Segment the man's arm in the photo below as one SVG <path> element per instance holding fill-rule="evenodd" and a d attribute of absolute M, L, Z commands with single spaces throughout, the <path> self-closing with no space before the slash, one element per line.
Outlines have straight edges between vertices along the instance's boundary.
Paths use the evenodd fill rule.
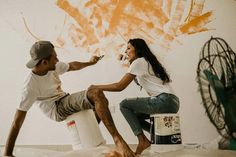
<path fill-rule="evenodd" d="M 89 66 L 93 65 L 97 63 L 99 59 L 100 58 L 96 56 L 92 56 L 89 62 L 80 62 L 76 61 L 72 62 L 69 63 L 69 67 L 68 71 L 73 71 L 82 69 L 88 66 Z"/>
<path fill-rule="evenodd" d="M 25 111 L 17 110 L 15 114 L 14 120 L 13 120 L 7 140 L 5 148 L 4 156 L 13 156 L 13 151 L 15 144 L 15 142 L 21 127 L 23 123 L 27 112 Z"/>

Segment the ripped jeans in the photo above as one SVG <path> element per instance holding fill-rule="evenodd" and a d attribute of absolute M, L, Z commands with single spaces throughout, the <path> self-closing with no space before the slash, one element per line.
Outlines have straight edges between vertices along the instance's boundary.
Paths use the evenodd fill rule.
<path fill-rule="evenodd" d="M 133 132 L 136 136 L 143 132 L 143 130 L 150 132 L 150 123 L 145 120 L 149 120 L 151 114 L 162 113 L 177 113 L 179 109 L 179 101 L 178 97 L 172 94 L 164 93 L 161 94 L 155 97 L 129 98 L 123 100 L 120 104 L 120 108 L 121 112 L 127 121 L 131 128 Z"/>

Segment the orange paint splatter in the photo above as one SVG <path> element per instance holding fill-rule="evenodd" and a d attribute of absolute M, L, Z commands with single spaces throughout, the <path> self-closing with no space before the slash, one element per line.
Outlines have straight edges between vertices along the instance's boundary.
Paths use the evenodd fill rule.
<path fill-rule="evenodd" d="M 172 2 L 172 0 L 165 0 L 165 5 L 163 6 L 163 10 L 164 10 L 166 15 L 168 16 L 166 17 L 170 18 L 171 14 Z"/>
<path fill-rule="evenodd" d="M 172 19 L 170 23 L 170 28 L 169 26 L 168 34 L 174 37 L 176 34 L 176 32 L 179 26 L 183 15 L 184 9 L 184 3 L 187 1 L 183 0 L 178 0 L 174 14 Z"/>
<path fill-rule="evenodd" d="M 99 47 L 93 53 L 99 54 L 102 50 L 107 50 L 107 48 L 115 50 L 115 53 L 121 49 L 120 46 L 127 42 L 131 38 L 139 37 L 140 38 L 144 38 L 148 43 L 157 44 L 155 43 L 161 44 L 162 47 L 169 49 L 172 42 L 175 41 L 178 36 L 182 34 L 192 34 L 211 30 L 205 27 L 211 20 L 212 12 L 202 13 L 205 4 L 205 0 L 192 0 L 190 6 L 187 6 L 186 0 L 140 0 L 88 0 L 85 2 L 78 4 L 81 6 L 73 6 L 71 0 L 57 0 L 57 6 L 68 14 L 70 19 L 76 22 L 76 23 L 70 21 L 65 18 L 63 27 L 64 31 L 60 32 L 58 36 L 55 40 L 58 47 L 67 47 L 71 42 L 74 47 L 80 47 L 91 51 L 91 47 Z M 26 29 L 32 37 L 38 40 L 42 39 L 32 33 L 29 28 L 24 18 L 23 19 Z M 182 17 L 186 8 L 190 8 L 186 17 Z M 110 40 L 118 36 L 122 39 L 118 42 Z M 103 43 L 106 39 L 111 41 L 99 46 L 99 43 Z"/>
<path fill-rule="evenodd" d="M 136 8 L 136 11 L 142 12 L 147 18 L 148 19 L 154 18 L 152 19 L 154 20 L 150 22 L 153 22 L 155 26 L 156 24 L 154 23 L 158 22 L 160 27 L 162 28 L 169 20 L 165 13 L 162 9 L 161 6 L 163 5 L 159 5 L 155 0 L 144 1 L 140 1 L 132 0 L 133 7 Z M 156 20 L 155 22 L 153 21 Z"/>
<path fill-rule="evenodd" d="M 61 48 L 62 47 L 66 44 L 65 43 L 63 38 L 57 38 L 56 40 L 57 46 L 58 44 Z"/>
<path fill-rule="evenodd" d="M 205 0 L 194 0 L 194 1 L 192 0 L 192 2 L 189 14 L 187 17 L 187 20 L 190 21 L 199 16 L 202 14 L 202 11 L 204 7 Z"/>
<path fill-rule="evenodd" d="M 163 0 L 156 0 L 157 4 L 159 4 L 159 6 L 162 6 L 163 4 Z"/>
<path fill-rule="evenodd" d="M 180 31 L 184 34 L 186 33 L 187 34 L 191 34 L 196 33 L 203 30 L 203 28 L 207 23 L 209 23 L 212 16 L 212 12 L 208 12 L 204 14 L 198 17 L 197 17 L 191 21 L 186 24 L 184 24 L 184 25 L 180 27 Z M 206 29 L 206 28 L 204 29 L 205 31 Z"/>
<path fill-rule="evenodd" d="M 92 45 L 93 44 L 97 43 L 98 41 L 94 33 L 94 29 L 90 26 L 89 22 L 78 9 L 73 7 L 67 0 L 58 0 L 56 5 L 68 13 L 81 27 L 81 29 L 77 29 L 76 32 L 84 34 L 85 37 L 86 35 L 87 43 L 88 43 Z"/>
<path fill-rule="evenodd" d="M 205 25 L 211 21 L 212 12 L 207 12 L 202 14 L 205 2 L 205 0 L 192 0 L 190 6 L 187 6 L 186 0 L 128 0 L 89 0 L 79 3 L 80 6 L 73 6 L 71 0 L 57 0 L 56 5 L 61 9 L 68 14 L 70 19 L 65 19 L 63 29 L 55 40 L 58 47 L 65 47 L 71 44 L 75 47 L 83 48 L 95 54 L 100 54 L 104 51 L 114 52 L 118 54 L 130 38 L 135 38 L 137 37 L 145 39 L 148 43 L 155 44 L 159 44 L 166 49 L 170 49 L 170 44 L 177 39 L 179 35 L 184 34 L 188 35 L 210 30 Z M 27 30 L 32 37 L 37 40 L 41 39 L 31 32 L 24 18 L 23 19 L 24 23 Z M 186 8 L 190 8 L 186 17 L 182 17 Z M 103 42 L 107 40 L 110 42 Z"/>
<path fill-rule="evenodd" d="M 184 0 L 178 0 L 177 3 L 174 13 L 174 14 L 170 22 L 170 24 L 167 32 L 164 36 L 163 41 L 163 45 L 165 48 L 166 49 L 170 49 L 170 44 L 175 38 L 177 34 L 176 33 L 180 24 L 183 14 L 184 10 L 184 4 L 187 2 Z"/>
<path fill-rule="evenodd" d="M 69 32 L 69 36 L 74 44 L 75 45 L 85 47 L 96 44 L 103 38 L 119 35 L 126 43 L 129 38 L 136 37 L 143 38 L 150 43 L 155 43 L 156 39 L 162 39 L 165 47 L 169 47 L 169 44 L 181 33 L 191 34 L 208 30 L 203 26 L 210 21 L 207 14 L 201 15 L 204 6 L 205 0 L 193 0 L 188 14 L 185 23 L 181 23 L 183 17 L 183 13 L 186 6 L 186 0 L 180 0 L 176 1 L 176 7 L 173 9 L 174 1 L 172 0 L 154 0 L 142 1 L 132 0 L 128 1 L 124 0 L 119 1 L 117 0 L 108 1 L 94 0 L 88 0 L 82 7 L 90 10 L 89 16 L 82 13 L 79 9 L 72 6 L 68 0 L 58 0 L 57 5 L 71 16 L 76 21 L 78 25 L 71 26 Z M 163 30 L 166 25 L 168 25 L 167 29 Z M 115 47 L 120 45 L 116 43 Z"/>
<path fill-rule="evenodd" d="M 120 22 L 122 18 L 123 10 L 125 7 L 129 2 L 130 1 L 119 1 L 119 2 L 116 7 L 114 11 L 113 12 L 112 16 L 109 22 L 109 30 L 112 32 L 114 32 Z"/>

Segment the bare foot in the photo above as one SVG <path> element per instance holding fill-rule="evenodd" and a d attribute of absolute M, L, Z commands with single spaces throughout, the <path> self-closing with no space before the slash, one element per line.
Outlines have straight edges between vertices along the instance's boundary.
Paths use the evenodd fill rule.
<path fill-rule="evenodd" d="M 121 155 L 118 151 L 115 150 L 114 150 L 110 151 L 110 152 L 105 154 L 105 157 L 122 157 L 122 153 Z"/>
<path fill-rule="evenodd" d="M 132 151 L 128 145 L 123 139 L 118 139 L 120 140 L 115 140 L 116 145 L 121 152 L 123 152 L 123 157 L 136 157 L 136 154 Z"/>
<path fill-rule="evenodd" d="M 144 150 L 150 146 L 151 144 L 149 140 L 146 140 L 142 142 L 138 144 L 138 145 L 136 149 L 135 154 L 139 155 L 140 154 L 144 151 L 142 150 Z"/>

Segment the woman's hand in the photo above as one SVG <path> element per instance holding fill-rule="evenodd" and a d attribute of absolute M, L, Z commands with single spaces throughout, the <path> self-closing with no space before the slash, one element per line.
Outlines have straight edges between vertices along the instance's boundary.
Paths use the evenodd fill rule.
<path fill-rule="evenodd" d="M 88 89 L 94 89 L 98 87 L 95 85 L 90 85 Z"/>

